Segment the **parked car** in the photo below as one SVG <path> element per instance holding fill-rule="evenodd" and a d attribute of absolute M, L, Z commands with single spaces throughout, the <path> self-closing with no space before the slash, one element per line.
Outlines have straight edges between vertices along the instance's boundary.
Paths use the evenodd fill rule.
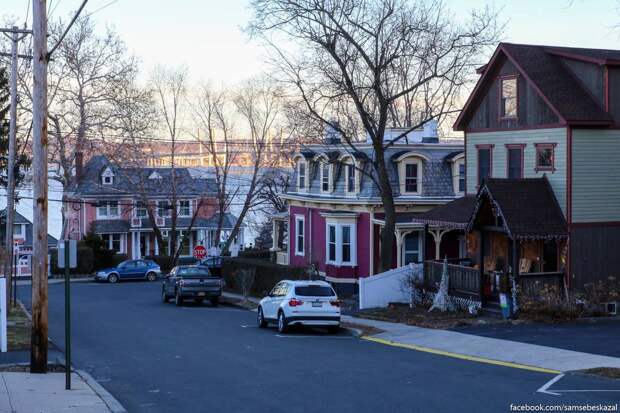
<path fill-rule="evenodd" d="M 218 306 L 224 283 L 221 277 L 213 275 L 208 267 L 201 265 L 181 265 L 173 268 L 169 274 L 164 277 L 162 288 L 162 300 L 165 304 L 173 297 L 177 306 L 182 305 L 184 300 L 191 298 L 198 304 L 202 303 L 205 299 L 209 299 L 213 306 Z"/>
<path fill-rule="evenodd" d="M 288 327 L 292 325 L 321 326 L 327 327 L 329 333 L 336 333 L 340 327 L 340 302 L 335 292 L 329 283 L 322 281 L 295 281 L 283 280 L 275 285 L 267 297 L 262 299 L 257 310 L 257 320 L 259 328 L 265 328 L 269 322 L 276 322 L 279 333 L 285 333 Z"/>
<path fill-rule="evenodd" d="M 186 256 L 177 258 L 177 265 L 200 265 L 208 267 L 214 276 L 221 276 L 222 258 L 221 256 L 208 256 L 201 260 L 199 260 L 191 256 Z"/>
<path fill-rule="evenodd" d="M 134 279 L 145 279 L 149 281 L 155 281 L 161 273 L 160 266 L 152 260 L 142 259 L 136 260 L 127 260 L 122 262 L 115 267 L 105 269 L 98 271 L 95 275 L 95 281 L 107 281 L 110 283 L 115 283 L 121 280 Z"/>

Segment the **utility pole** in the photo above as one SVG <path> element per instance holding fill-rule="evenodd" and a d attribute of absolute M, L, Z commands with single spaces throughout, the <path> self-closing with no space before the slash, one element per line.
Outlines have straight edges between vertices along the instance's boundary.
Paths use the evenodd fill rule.
<path fill-rule="evenodd" d="M 20 30 L 16 25 L 9 30 L 3 32 L 10 35 L 12 44 L 11 51 L 10 116 L 9 145 L 8 155 L 7 178 L 7 193 L 5 243 L 6 249 L 10 264 L 6 264 L 5 273 L 7 284 L 7 303 L 11 302 L 12 292 L 11 294 L 12 284 L 14 255 L 13 242 L 15 207 L 15 174 L 14 174 L 16 158 L 16 133 L 17 111 L 17 76 L 18 54 L 18 42 L 30 32 L 29 30 Z M 17 303 L 13 300 L 13 306 Z"/>
<path fill-rule="evenodd" d="M 32 293 L 32 313 L 31 358 L 30 367 L 31 373 L 47 373 L 48 327 L 48 244 L 47 239 L 48 217 L 48 188 L 47 177 L 48 173 L 47 160 L 47 66 L 48 62 L 47 43 L 47 0 L 33 0 L 33 92 L 32 97 L 33 117 L 33 236 Z"/>

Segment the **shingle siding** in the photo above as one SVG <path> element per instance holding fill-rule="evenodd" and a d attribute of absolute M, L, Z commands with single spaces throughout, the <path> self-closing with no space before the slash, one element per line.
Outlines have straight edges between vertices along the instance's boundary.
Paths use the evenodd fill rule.
<path fill-rule="evenodd" d="M 525 144 L 524 153 L 524 178 L 542 177 L 545 172 L 554 192 L 557 200 L 564 214 L 566 214 L 566 128 L 561 128 L 547 129 L 521 130 L 477 133 L 467 133 L 466 143 L 467 159 L 466 168 L 467 192 L 474 195 L 477 191 L 477 145 L 493 144 L 492 165 L 492 178 L 507 178 L 507 153 L 506 144 Z M 535 171 L 536 153 L 535 143 L 555 143 L 555 171 L 539 172 Z"/>
<path fill-rule="evenodd" d="M 574 129 L 572 137 L 573 176 L 572 217 L 573 222 L 595 222 L 620 221 L 620 166 L 618 162 L 620 158 L 620 130 L 598 130 Z"/>

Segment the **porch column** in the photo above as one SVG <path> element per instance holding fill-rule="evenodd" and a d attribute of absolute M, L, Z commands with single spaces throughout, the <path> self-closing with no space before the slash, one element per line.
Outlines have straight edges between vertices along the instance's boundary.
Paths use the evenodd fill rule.
<path fill-rule="evenodd" d="M 279 242 L 279 222 L 273 218 L 272 223 L 272 239 L 273 241 L 271 251 L 277 251 L 280 249 L 278 248 Z"/>
<path fill-rule="evenodd" d="M 141 258 L 141 237 L 139 232 L 134 232 L 134 235 L 136 239 L 136 247 L 135 258 Z"/>
<path fill-rule="evenodd" d="M 440 254 L 440 247 L 442 238 L 446 233 L 450 232 L 450 229 L 434 229 L 430 231 L 430 232 L 433 237 L 435 244 L 435 257 L 436 261 L 441 259 Z"/>
<path fill-rule="evenodd" d="M 402 246 L 402 235 L 399 230 L 396 230 L 395 237 L 396 235 L 396 241 L 397 257 L 397 261 L 396 266 L 397 268 L 401 266 Z"/>
<path fill-rule="evenodd" d="M 422 262 L 426 261 L 427 244 L 427 240 L 426 240 L 428 232 L 428 224 L 425 224 L 424 227 L 422 234 L 423 239 L 422 240 L 422 255 L 421 260 Z"/>
<path fill-rule="evenodd" d="M 154 250 L 155 256 L 158 256 L 159 254 L 159 250 L 158 239 L 155 235 L 154 239 L 155 238 Z"/>

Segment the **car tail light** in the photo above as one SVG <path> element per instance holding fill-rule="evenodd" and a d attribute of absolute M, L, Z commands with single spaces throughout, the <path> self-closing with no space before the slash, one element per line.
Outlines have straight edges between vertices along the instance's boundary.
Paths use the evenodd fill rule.
<path fill-rule="evenodd" d="M 330 303 L 331 305 L 336 307 L 340 307 L 341 303 L 340 300 L 334 300 L 330 301 Z"/>
<path fill-rule="evenodd" d="M 299 300 L 295 298 L 293 298 L 289 300 L 289 306 L 293 307 L 303 305 L 303 301 Z"/>

